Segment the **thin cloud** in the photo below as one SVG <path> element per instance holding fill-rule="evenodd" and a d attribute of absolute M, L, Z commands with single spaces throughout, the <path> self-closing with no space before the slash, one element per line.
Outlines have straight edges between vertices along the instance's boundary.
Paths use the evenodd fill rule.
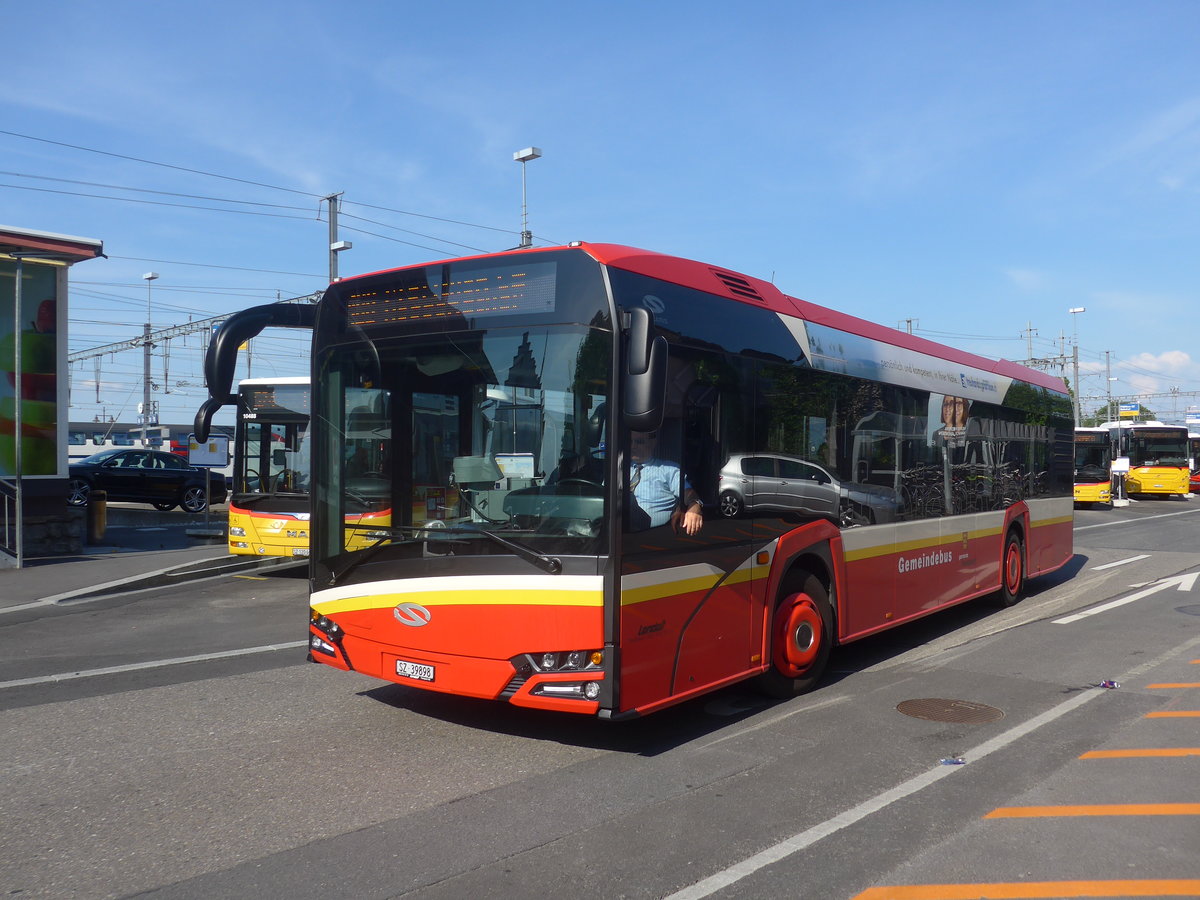
<path fill-rule="evenodd" d="M 1200 151 L 1200 97 L 1193 97 L 1177 103 L 1150 116 L 1134 126 L 1131 135 L 1100 155 L 1091 171 L 1095 174 L 1116 167 L 1132 166 L 1150 173 L 1159 185 L 1170 191 L 1183 190 L 1196 179 L 1200 166 L 1197 162 L 1197 155 Z"/>
<path fill-rule="evenodd" d="M 1126 363 L 1129 367 L 1146 370 L 1168 376 L 1179 375 L 1196 367 L 1187 351 L 1173 350 L 1158 354 L 1143 352 L 1127 359 Z"/>
<path fill-rule="evenodd" d="M 1015 286 L 1024 291 L 1036 291 L 1042 289 L 1046 283 L 1046 277 L 1039 271 L 1028 269 L 1007 269 L 1004 273 Z"/>

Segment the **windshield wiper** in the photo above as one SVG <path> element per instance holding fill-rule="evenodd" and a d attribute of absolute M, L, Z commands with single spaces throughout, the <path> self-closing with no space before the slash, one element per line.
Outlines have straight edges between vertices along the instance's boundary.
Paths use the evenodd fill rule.
<path fill-rule="evenodd" d="M 346 565 L 339 570 L 334 572 L 330 580 L 331 585 L 337 584 L 341 579 L 358 567 L 376 556 L 381 549 L 394 543 L 396 538 L 410 532 L 427 530 L 405 526 L 384 526 L 374 525 L 344 524 L 344 531 L 369 530 L 373 532 L 389 532 L 382 535 L 373 543 L 361 550 L 354 553 Z"/>
<path fill-rule="evenodd" d="M 562 570 L 562 564 L 560 559 L 539 553 L 523 545 L 504 538 L 494 532 L 479 528 L 449 527 L 436 531 L 454 534 L 479 534 L 508 549 L 515 555 L 548 573 L 554 575 L 560 574 Z"/>
<path fill-rule="evenodd" d="M 376 556 L 381 549 L 394 543 L 397 536 L 420 534 L 425 538 L 443 535 L 481 535 L 504 547 L 517 556 L 549 574 L 556 575 L 562 573 L 562 563 L 560 559 L 539 553 L 523 545 L 499 536 L 493 532 L 479 528 L 457 527 L 446 527 L 436 528 L 413 526 L 385 526 L 346 524 L 344 530 L 369 530 L 377 532 L 388 532 L 366 548 L 356 552 L 344 567 L 333 574 L 330 583 L 335 584 L 355 569 Z"/>

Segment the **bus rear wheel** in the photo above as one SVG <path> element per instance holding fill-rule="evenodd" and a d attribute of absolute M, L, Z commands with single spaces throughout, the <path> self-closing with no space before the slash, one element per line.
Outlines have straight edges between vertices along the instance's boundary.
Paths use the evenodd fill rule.
<path fill-rule="evenodd" d="M 998 598 L 999 605 L 1004 608 L 1011 607 L 1022 599 L 1025 588 L 1026 571 L 1024 547 L 1020 535 L 1011 530 L 1006 537 L 1001 563 L 1001 588 Z"/>
<path fill-rule="evenodd" d="M 788 579 L 776 608 L 771 627 L 771 668 L 759 677 L 759 686 L 768 696 L 788 698 L 813 690 L 824 671 L 833 645 L 834 633 L 833 614 L 825 587 L 815 575 L 805 572 Z"/>

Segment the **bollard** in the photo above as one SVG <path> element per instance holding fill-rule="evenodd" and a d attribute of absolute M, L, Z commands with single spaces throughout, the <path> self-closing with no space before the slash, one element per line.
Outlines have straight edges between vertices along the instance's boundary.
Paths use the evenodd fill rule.
<path fill-rule="evenodd" d="M 101 543 L 104 539 L 106 531 L 106 513 L 107 495 L 105 490 L 92 490 L 88 496 L 87 517 L 87 543 L 93 545 Z"/>

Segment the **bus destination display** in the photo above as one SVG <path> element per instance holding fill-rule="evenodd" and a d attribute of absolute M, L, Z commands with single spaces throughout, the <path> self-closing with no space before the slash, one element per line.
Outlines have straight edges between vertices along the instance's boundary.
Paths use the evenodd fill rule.
<path fill-rule="evenodd" d="M 349 325 L 358 327 L 404 323 L 458 316 L 470 319 L 492 316 L 551 312 L 555 307 L 556 263 L 544 262 L 503 269 L 451 269 L 445 280 L 433 280 L 445 276 L 446 270 L 442 267 L 399 273 L 400 282 L 396 285 L 350 295 L 347 302 Z M 420 280 L 409 282 L 415 276 Z"/>
<path fill-rule="evenodd" d="M 265 385 L 260 387 L 256 386 L 243 386 L 243 397 L 246 411 L 262 414 L 281 413 L 301 414 L 306 417 L 310 415 L 310 388 L 306 385 Z"/>

